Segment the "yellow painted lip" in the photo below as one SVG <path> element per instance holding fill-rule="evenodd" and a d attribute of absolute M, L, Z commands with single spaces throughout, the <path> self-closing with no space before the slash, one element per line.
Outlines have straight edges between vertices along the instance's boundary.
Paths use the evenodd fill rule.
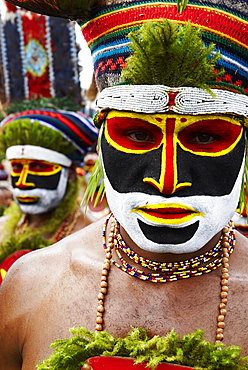
<path fill-rule="evenodd" d="M 31 203 L 35 202 L 39 200 L 39 197 L 37 196 L 18 196 L 15 198 L 17 198 L 19 202 L 26 203 Z"/>
<path fill-rule="evenodd" d="M 174 224 L 180 224 L 189 221 L 195 217 L 198 216 L 202 217 L 205 214 L 195 210 L 194 208 L 190 207 L 180 204 L 168 203 L 163 204 L 147 205 L 140 207 L 134 208 L 131 212 L 140 214 L 149 220 L 154 221 L 159 223 Z"/>

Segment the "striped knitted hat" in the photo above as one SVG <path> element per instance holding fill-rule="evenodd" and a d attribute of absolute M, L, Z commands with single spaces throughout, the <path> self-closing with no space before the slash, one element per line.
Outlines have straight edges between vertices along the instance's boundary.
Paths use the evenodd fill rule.
<path fill-rule="evenodd" d="M 164 18 L 175 21 L 181 25 L 189 21 L 194 26 L 202 30 L 203 40 L 207 45 L 212 42 L 216 45 L 216 51 L 220 51 L 221 55 L 216 67 L 225 69 L 225 74 L 216 81 L 217 87 L 229 85 L 228 89 L 232 90 L 232 86 L 247 94 L 248 90 L 248 9 L 247 0 L 189 0 L 185 10 L 180 12 L 177 5 L 183 2 L 187 4 L 186 0 L 173 1 L 169 0 L 134 0 L 120 0 L 111 2 L 95 0 L 89 3 L 85 0 L 74 0 L 73 3 L 60 0 L 10 0 L 9 2 L 34 11 L 40 13 L 79 20 L 83 34 L 92 52 L 95 74 L 98 87 L 100 91 L 107 87 L 117 84 L 120 80 L 121 70 L 126 66 L 126 58 L 130 55 L 129 40 L 127 36 L 130 31 L 136 31 L 145 21 L 157 21 Z"/>
<path fill-rule="evenodd" d="M 10 146 L 29 145 L 43 147 L 64 154 L 73 161 L 82 161 L 85 154 L 97 140 L 98 135 L 98 131 L 90 120 L 82 112 L 71 112 L 60 110 L 37 109 L 25 111 L 10 115 L 1 122 L 0 149 L 4 153 Z"/>

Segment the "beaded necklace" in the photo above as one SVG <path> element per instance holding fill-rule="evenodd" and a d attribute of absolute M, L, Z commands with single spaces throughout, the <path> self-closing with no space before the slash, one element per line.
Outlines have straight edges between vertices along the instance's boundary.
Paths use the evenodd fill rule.
<path fill-rule="evenodd" d="M 121 263 L 121 264 L 112 259 L 112 263 L 117 267 L 123 271 L 142 280 L 154 282 L 165 282 L 174 281 L 204 274 L 209 273 L 222 265 L 222 245 L 223 233 L 216 246 L 209 251 L 197 257 L 183 261 L 177 262 L 162 263 L 146 259 L 140 256 L 129 248 L 122 238 L 120 232 L 120 225 L 117 220 L 113 217 L 112 222 L 114 226 L 113 245 L 112 249 L 114 249 Z M 233 252 L 235 240 L 235 236 L 233 223 L 228 223 L 228 237 L 227 241 L 228 245 L 228 251 L 229 255 Z M 149 269 L 157 272 L 155 273 L 145 272 L 129 264 L 122 255 L 121 251 L 129 258 L 137 264 Z M 106 250 L 106 228 L 109 218 L 108 218 L 104 224 L 103 235 L 103 246 Z"/>
<path fill-rule="evenodd" d="M 222 265 L 221 274 L 221 286 L 219 312 L 217 319 L 217 324 L 215 342 L 218 343 L 222 341 L 224 336 L 223 334 L 225 326 L 226 307 L 228 294 L 229 264 L 229 255 L 233 252 L 236 240 L 234 224 L 231 220 L 227 226 L 223 228 L 221 237 L 216 246 L 209 251 L 197 257 L 185 261 L 179 262 L 162 263 L 149 260 L 139 256 L 130 249 L 125 243 L 121 236 L 119 222 L 110 215 L 104 224 L 103 231 L 103 247 L 106 253 L 101 278 L 100 287 L 100 291 L 98 295 L 98 305 L 95 331 L 103 331 L 104 300 L 108 290 L 108 277 L 110 269 L 112 263 L 123 271 L 142 280 L 154 282 L 168 282 L 201 275 L 213 271 Z M 132 255 L 132 260 L 138 260 L 140 265 L 151 269 L 155 266 L 155 272 L 159 268 L 162 272 L 158 274 L 148 273 L 138 270 L 127 263 L 120 253 L 120 248 L 128 257 Z M 118 254 L 122 265 L 113 260 L 112 253 L 113 248 Z M 106 243 L 106 227 L 111 217 L 112 220 L 108 239 Z M 198 266 L 207 262 L 211 259 L 214 259 L 204 266 Z"/>

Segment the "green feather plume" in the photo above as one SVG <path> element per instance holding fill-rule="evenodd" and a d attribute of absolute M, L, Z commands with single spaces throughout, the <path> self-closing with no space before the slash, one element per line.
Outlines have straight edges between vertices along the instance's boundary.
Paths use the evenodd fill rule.
<path fill-rule="evenodd" d="M 157 365 L 164 362 L 188 366 L 203 370 L 248 370 L 248 357 L 240 357 L 241 352 L 241 348 L 236 346 L 225 347 L 223 344 L 213 344 L 203 339 L 203 330 L 198 330 L 195 332 L 179 338 L 178 334 L 173 330 L 165 336 L 155 336 L 150 338 L 145 330 L 141 328 L 132 328 L 125 338 L 117 338 L 110 334 L 104 331 L 98 332 L 91 332 L 81 327 L 70 329 L 73 336 L 71 339 L 58 340 L 50 346 L 55 349 L 54 353 L 37 366 L 37 370 L 79 370 L 86 362 L 88 358 L 96 356 L 114 356 L 135 358 L 135 364 L 147 362 L 147 369 L 156 369 Z"/>
<path fill-rule="evenodd" d="M 63 138 L 62 133 L 40 124 L 38 121 L 32 121 L 32 123 L 30 119 L 17 119 L 3 127 L 0 136 L 0 153 L 5 154 L 6 150 L 11 146 L 16 145 L 29 145 L 40 146 L 62 153 L 66 155 L 71 154 L 75 151 L 75 147 Z"/>
<path fill-rule="evenodd" d="M 170 21 L 165 19 L 160 22 L 146 22 L 138 31 L 128 34 L 131 40 L 130 47 L 133 52 L 131 56 L 127 59 L 127 65 L 122 71 L 121 77 L 123 82 L 128 82 L 132 84 L 164 85 L 173 87 L 188 86 L 204 89 L 211 93 L 210 89 L 207 82 L 214 80 L 224 72 L 214 72 L 214 68 L 217 61 L 220 57 L 219 53 L 213 53 L 214 49 L 214 44 L 210 44 L 207 48 L 204 44 L 201 37 L 201 30 L 188 23 L 183 26 L 178 26 L 176 22 Z"/>
<path fill-rule="evenodd" d="M 94 207 L 95 207 L 100 199 L 102 199 L 105 193 L 104 180 L 104 172 L 103 168 L 101 151 L 100 146 L 101 138 L 104 127 L 104 125 L 103 124 L 99 132 L 97 148 L 98 147 L 99 148 L 98 157 L 96 161 L 86 189 L 83 196 L 81 204 L 85 205 L 85 213 L 86 213 L 89 201 L 92 201 L 95 196 Z"/>
<path fill-rule="evenodd" d="M 177 8 L 179 13 L 182 13 L 185 9 L 188 3 L 188 0 L 177 0 Z"/>

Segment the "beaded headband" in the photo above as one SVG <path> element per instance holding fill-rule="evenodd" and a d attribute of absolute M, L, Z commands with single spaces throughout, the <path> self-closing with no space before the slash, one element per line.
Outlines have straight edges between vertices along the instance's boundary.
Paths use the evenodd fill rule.
<path fill-rule="evenodd" d="M 208 92 L 198 88 L 190 87 L 180 87 L 176 88 L 159 85 L 120 85 L 104 89 L 99 95 L 97 104 L 100 109 L 112 109 L 138 112 L 143 113 L 163 113 L 172 111 L 179 114 L 186 114 L 193 115 L 213 113 L 231 113 L 246 117 L 248 117 L 248 96 L 234 93 L 233 92 L 217 89 L 213 90 L 214 97 Z"/>
<path fill-rule="evenodd" d="M 72 162 L 68 157 L 56 151 L 41 147 L 37 146 L 27 145 L 15 145 L 17 146 L 12 146 L 7 149 L 6 152 L 6 159 L 10 160 L 15 159 L 27 159 L 42 160 L 62 165 L 62 166 L 69 167 L 71 166 Z"/>

